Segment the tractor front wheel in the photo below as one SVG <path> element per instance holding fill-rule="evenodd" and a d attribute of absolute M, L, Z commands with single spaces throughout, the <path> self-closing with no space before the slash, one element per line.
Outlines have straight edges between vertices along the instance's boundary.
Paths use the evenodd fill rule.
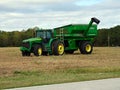
<path fill-rule="evenodd" d="M 22 56 L 30 56 L 30 52 L 24 51 L 22 51 Z"/>

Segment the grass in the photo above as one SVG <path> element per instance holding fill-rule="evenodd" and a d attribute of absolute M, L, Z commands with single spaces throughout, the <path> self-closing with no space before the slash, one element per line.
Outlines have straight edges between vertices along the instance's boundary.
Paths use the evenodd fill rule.
<path fill-rule="evenodd" d="M 71 55 L 70 54 L 61 56 L 44 56 L 36 57 L 32 55 L 31 57 L 22 57 L 18 47 L 14 47 L 12 48 L 0 48 L 0 89 L 12 88 L 21 87 L 31 86 L 42 85 L 53 84 L 58 83 L 73 82 L 91 80 L 101 79 L 110 78 L 115 78 L 120 77 L 120 48 L 118 47 L 95 47 L 93 53 L 90 55 L 83 55 L 76 51 L 75 54 Z"/>

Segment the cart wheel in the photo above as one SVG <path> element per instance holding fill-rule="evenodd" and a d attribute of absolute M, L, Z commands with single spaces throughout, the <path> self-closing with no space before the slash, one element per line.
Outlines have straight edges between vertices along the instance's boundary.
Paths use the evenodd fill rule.
<path fill-rule="evenodd" d="M 80 49 L 79 47 L 81 53 L 84 54 L 91 54 L 93 50 L 93 45 L 88 41 L 84 42 L 80 45 Z"/>

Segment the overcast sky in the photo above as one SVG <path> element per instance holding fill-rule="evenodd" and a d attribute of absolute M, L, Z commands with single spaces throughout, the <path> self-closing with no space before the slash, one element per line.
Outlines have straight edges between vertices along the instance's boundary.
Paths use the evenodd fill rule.
<path fill-rule="evenodd" d="M 0 30 L 9 31 L 17 30 L 21 30 L 31 28 L 37 26 L 41 28 L 53 28 L 64 25 L 70 24 L 89 23 L 90 18 L 93 17 L 97 17 L 101 22 L 98 27 L 99 28 L 109 28 L 118 25 L 120 25 L 120 0 L 0 0 Z"/>

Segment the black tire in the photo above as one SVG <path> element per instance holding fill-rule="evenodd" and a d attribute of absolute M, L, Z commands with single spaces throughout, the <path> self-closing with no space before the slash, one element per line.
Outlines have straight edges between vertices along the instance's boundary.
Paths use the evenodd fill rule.
<path fill-rule="evenodd" d="M 91 54 L 93 50 L 93 45 L 88 41 L 84 41 L 86 42 L 82 42 L 82 43 L 79 47 L 81 53 L 84 54 Z"/>
<path fill-rule="evenodd" d="M 48 54 L 48 52 L 42 52 L 42 55 L 47 56 Z"/>
<path fill-rule="evenodd" d="M 30 56 L 30 52 L 24 51 L 22 51 L 22 56 Z"/>
<path fill-rule="evenodd" d="M 57 40 L 58 41 L 54 41 L 52 45 L 52 51 L 54 55 L 63 55 L 64 53 L 64 45 L 61 41 Z"/>
<path fill-rule="evenodd" d="M 26 56 L 30 56 L 30 52 L 26 52 Z"/>
<path fill-rule="evenodd" d="M 82 44 L 85 43 L 80 41 L 79 44 L 79 49 L 81 53 L 82 55 L 83 53 Z"/>
<path fill-rule="evenodd" d="M 26 55 L 25 51 L 22 51 L 22 56 L 26 56 Z"/>
<path fill-rule="evenodd" d="M 49 55 L 53 55 L 55 53 L 54 50 L 55 52 L 54 47 L 57 40 L 54 40 L 51 45 L 51 47 L 52 53 Z"/>
<path fill-rule="evenodd" d="M 42 49 L 41 45 L 35 45 L 34 48 L 33 52 L 35 56 L 41 56 L 42 54 Z"/>
<path fill-rule="evenodd" d="M 67 54 L 73 54 L 74 52 L 74 50 L 68 50 L 64 52 Z"/>

